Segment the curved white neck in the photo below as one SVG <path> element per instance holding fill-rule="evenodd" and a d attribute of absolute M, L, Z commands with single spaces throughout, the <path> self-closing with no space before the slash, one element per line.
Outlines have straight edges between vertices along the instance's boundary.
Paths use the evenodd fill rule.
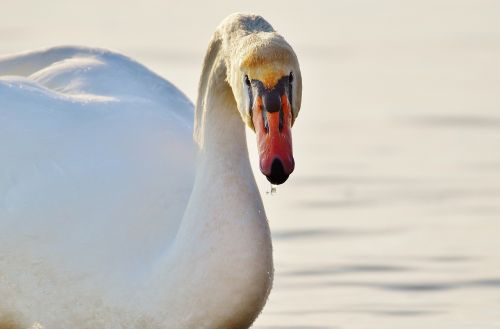
<path fill-rule="evenodd" d="M 198 176 L 202 173 L 207 174 L 228 175 L 236 171 L 240 174 L 244 174 L 246 179 L 254 180 L 249 162 L 245 131 L 245 126 L 236 107 L 236 103 L 230 87 L 225 80 L 225 69 L 223 61 L 219 60 L 214 63 L 205 63 L 205 65 L 212 65 L 211 75 L 200 77 L 209 80 L 204 91 L 204 95 L 198 95 L 204 102 L 198 102 L 195 115 L 195 126 L 194 137 L 198 147 L 198 155 L 199 159 Z M 207 169 L 211 173 L 205 173 Z"/>
<path fill-rule="evenodd" d="M 219 42 L 215 39 L 209 49 L 201 78 L 198 104 L 196 111 L 194 136 L 199 148 L 197 173 L 192 193 L 185 213 L 162 275 L 168 276 L 172 290 L 182 290 L 182 296 L 169 296 L 165 301 L 174 312 L 178 312 L 180 327 L 190 325 L 188 317 L 215 321 L 206 327 L 234 327 L 238 325 L 250 325 L 264 304 L 271 287 L 273 271 L 272 260 L 272 249 L 269 228 L 260 196 L 249 162 L 245 133 L 245 126 L 238 112 L 232 91 L 226 82 L 224 61 L 218 48 Z M 183 313 L 195 303 L 199 308 L 188 315 Z"/>

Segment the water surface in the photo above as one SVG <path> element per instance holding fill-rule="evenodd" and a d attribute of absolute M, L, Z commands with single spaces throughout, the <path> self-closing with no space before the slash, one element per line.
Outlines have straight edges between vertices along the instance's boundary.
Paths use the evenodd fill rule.
<path fill-rule="evenodd" d="M 251 11 L 264 15 L 294 46 L 301 62 L 304 90 L 302 111 L 294 128 L 294 145 L 297 168 L 290 180 L 273 195 L 265 193 L 271 188 L 256 169 L 274 238 L 275 284 L 266 308 L 255 324 L 255 328 L 421 329 L 500 328 L 500 2 L 490 0 L 464 1 L 379 1 L 357 0 L 298 2 L 269 1 L 171 2 L 150 0 L 141 2 L 92 0 L 79 3 L 58 0 L 47 2 L 5 0 L 0 15 L 0 50 L 2 54 L 61 44 L 82 44 L 115 49 L 137 59 L 179 86 L 190 98 L 194 100 L 202 58 L 211 32 L 222 18 L 234 11 Z M 256 165 L 256 153 L 253 136 L 249 136 L 251 157 Z"/>

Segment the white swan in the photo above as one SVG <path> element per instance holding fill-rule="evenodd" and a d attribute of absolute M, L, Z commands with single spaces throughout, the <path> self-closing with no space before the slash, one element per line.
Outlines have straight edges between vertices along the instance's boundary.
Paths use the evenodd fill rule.
<path fill-rule="evenodd" d="M 250 326 L 264 305 L 271 288 L 273 274 L 272 251 L 269 229 L 260 196 L 250 167 L 245 137 L 245 124 L 257 131 L 261 171 L 274 183 L 283 183 L 294 168 L 291 146 L 291 126 L 299 111 L 301 96 L 301 77 L 296 55 L 284 39 L 260 16 L 235 14 L 224 20 L 213 35 L 204 61 L 195 113 L 186 97 L 168 82 L 126 57 L 103 50 L 71 47 L 57 48 L 0 58 L 0 328 L 26 328 L 34 325 L 45 328 L 241 328 Z M 194 115 L 194 142 L 192 135 Z"/>

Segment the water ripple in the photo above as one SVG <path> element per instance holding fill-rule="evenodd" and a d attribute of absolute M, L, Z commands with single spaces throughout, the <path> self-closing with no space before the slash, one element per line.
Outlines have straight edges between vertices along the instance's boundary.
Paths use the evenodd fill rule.
<path fill-rule="evenodd" d="M 397 283 L 370 282 L 368 281 L 333 281 L 316 283 L 318 286 L 355 287 L 368 288 L 389 291 L 422 293 L 429 292 L 435 292 L 466 289 L 500 289 L 500 278 L 484 278 L 480 279 L 468 280 L 452 282 L 419 282 Z"/>
<path fill-rule="evenodd" d="M 281 240 L 285 240 L 313 238 L 319 238 L 326 237 L 328 238 L 335 237 L 371 236 L 384 235 L 389 234 L 400 233 L 404 230 L 401 228 L 369 229 L 336 229 L 323 228 L 319 229 L 291 229 L 273 230 L 272 235 L 273 239 Z"/>
<path fill-rule="evenodd" d="M 485 116 L 463 115 L 448 115 L 450 116 L 443 115 L 435 116 L 415 116 L 409 120 L 410 122 L 426 126 L 433 127 L 442 127 L 465 128 L 493 128 L 497 129 L 500 125 L 500 118 L 492 116 Z"/>
<path fill-rule="evenodd" d="M 403 272 L 415 270 L 409 267 L 381 264 L 362 264 L 358 265 L 337 265 L 314 268 L 305 270 L 289 271 L 283 274 L 290 276 L 318 276 L 338 274 L 365 273 L 374 273 L 397 272 Z"/>

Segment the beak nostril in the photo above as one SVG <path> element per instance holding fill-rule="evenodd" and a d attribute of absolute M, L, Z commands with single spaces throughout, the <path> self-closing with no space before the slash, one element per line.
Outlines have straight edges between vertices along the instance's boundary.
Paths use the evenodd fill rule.
<path fill-rule="evenodd" d="M 280 109 L 279 114 L 279 131 L 282 132 L 284 124 L 284 113 L 282 109 Z"/>
<path fill-rule="evenodd" d="M 264 123 L 264 126 L 266 133 L 269 133 L 269 121 L 267 115 L 267 111 L 262 111 L 262 115 Z"/>

